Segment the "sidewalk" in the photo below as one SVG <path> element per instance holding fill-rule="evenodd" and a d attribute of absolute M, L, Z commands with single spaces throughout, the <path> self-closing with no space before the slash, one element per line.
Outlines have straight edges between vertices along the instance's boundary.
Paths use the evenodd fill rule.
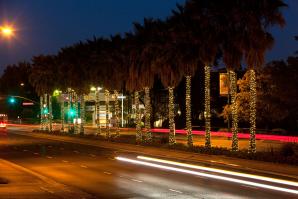
<path fill-rule="evenodd" d="M 83 192 L 64 185 L 56 182 L 46 177 L 40 175 L 36 173 L 25 168 L 0 158 L 0 179 L 3 178 L 3 183 L 0 182 L 0 198 L 11 198 L 15 199 L 20 198 L 40 199 L 41 198 L 45 199 L 54 198 L 93 198 L 88 194 Z"/>
<path fill-rule="evenodd" d="M 104 141 L 87 139 L 75 137 L 51 135 L 47 134 L 34 133 L 20 132 L 15 133 L 29 136 L 53 140 L 70 142 L 80 144 L 92 146 L 108 148 L 113 149 L 118 151 L 118 155 L 124 155 L 128 153 L 133 153 L 136 155 L 144 155 L 153 157 L 157 157 L 201 165 L 207 165 L 211 167 L 219 168 L 223 168 L 231 170 L 239 171 L 256 174 L 287 179 L 295 181 L 298 181 L 298 166 L 294 166 L 290 165 L 266 162 L 251 160 L 241 159 L 217 155 L 209 155 L 168 149 L 164 148 L 160 148 L 120 143 L 116 143 Z"/>

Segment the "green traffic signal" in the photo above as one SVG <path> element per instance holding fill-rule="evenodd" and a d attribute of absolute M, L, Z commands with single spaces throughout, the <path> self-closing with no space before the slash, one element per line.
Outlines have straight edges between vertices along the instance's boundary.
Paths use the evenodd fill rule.
<path fill-rule="evenodd" d="M 75 110 L 71 109 L 70 109 L 68 113 L 72 118 L 75 114 Z"/>
<path fill-rule="evenodd" d="M 46 108 L 44 108 L 43 112 L 44 114 L 48 114 L 48 109 Z"/>
<path fill-rule="evenodd" d="M 14 97 L 10 97 L 9 99 L 9 103 L 12 104 L 13 104 L 17 101 L 16 100 Z"/>

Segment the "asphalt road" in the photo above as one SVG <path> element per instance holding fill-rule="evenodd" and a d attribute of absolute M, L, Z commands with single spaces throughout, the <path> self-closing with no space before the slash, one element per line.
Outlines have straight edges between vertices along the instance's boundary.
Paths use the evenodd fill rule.
<path fill-rule="evenodd" d="M 288 193 L 256 187 L 235 182 L 231 182 L 179 172 L 119 161 L 115 157 L 120 156 L 134 159 L 138 154 L 120 152 L 115 149 L 110 149 L 88 146 L 59 141 L 55 141 L 14 134 L 13 130 L 8 130 L 7 133 L 0 136 L 0 157 L 24 167 L 63 184 L 74 187 L 90 194 L 97 198 L 186 198 L 238 198 L 298 198 L 297 194 Z M 209 172 L 202 172 L 207 174 L 220 175 Z M 249 180 L 255 182 L 257 180 Z"/>

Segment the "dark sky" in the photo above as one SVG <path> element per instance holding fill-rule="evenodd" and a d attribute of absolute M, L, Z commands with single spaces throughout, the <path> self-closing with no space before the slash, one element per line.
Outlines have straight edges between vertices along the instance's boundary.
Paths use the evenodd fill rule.
<path fill-rule="evenodd" d="M 9 41 L 0 40 L 0 72 L 8 64 L 16 63 L 25 60 L 29 61 L 33 55 L 55 53 L 62 47 L 94 36 L 108 36 L 112 34 L 125 32 L 131 30 L 132 26 L 132 22 L 137 21 L 141 22 L 144 17 L 163 18 L 169 15 L 177 2 L 182 3 L 186 0 L 0 0 L 0 21 L 1 25 L 5 21 L 12 21 L 18 29 L 17 38 Z M 286 57 L 298 49 L 298 42 L 293 41 L 293 36 L 298 34 L 298 0 L 285 0 L 290 6 L 284 11 L 287 22 L 287 26 L 282 30 L 276 29 L 272 30 L 276 39 L 276 44 L 272 50 L 267 55 L 267 61 Z"/>

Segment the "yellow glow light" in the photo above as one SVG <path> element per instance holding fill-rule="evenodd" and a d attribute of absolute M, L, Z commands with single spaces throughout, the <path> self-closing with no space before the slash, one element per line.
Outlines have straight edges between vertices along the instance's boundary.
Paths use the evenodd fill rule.
<path fill-rule="evenodd" d="M 13 36 L 14 33 L 14 29 L 12 27 L 8 26 L 3 26 L 0 28 L 1 30 L 2 35 L 6 37 L 10 37 Z"/>

